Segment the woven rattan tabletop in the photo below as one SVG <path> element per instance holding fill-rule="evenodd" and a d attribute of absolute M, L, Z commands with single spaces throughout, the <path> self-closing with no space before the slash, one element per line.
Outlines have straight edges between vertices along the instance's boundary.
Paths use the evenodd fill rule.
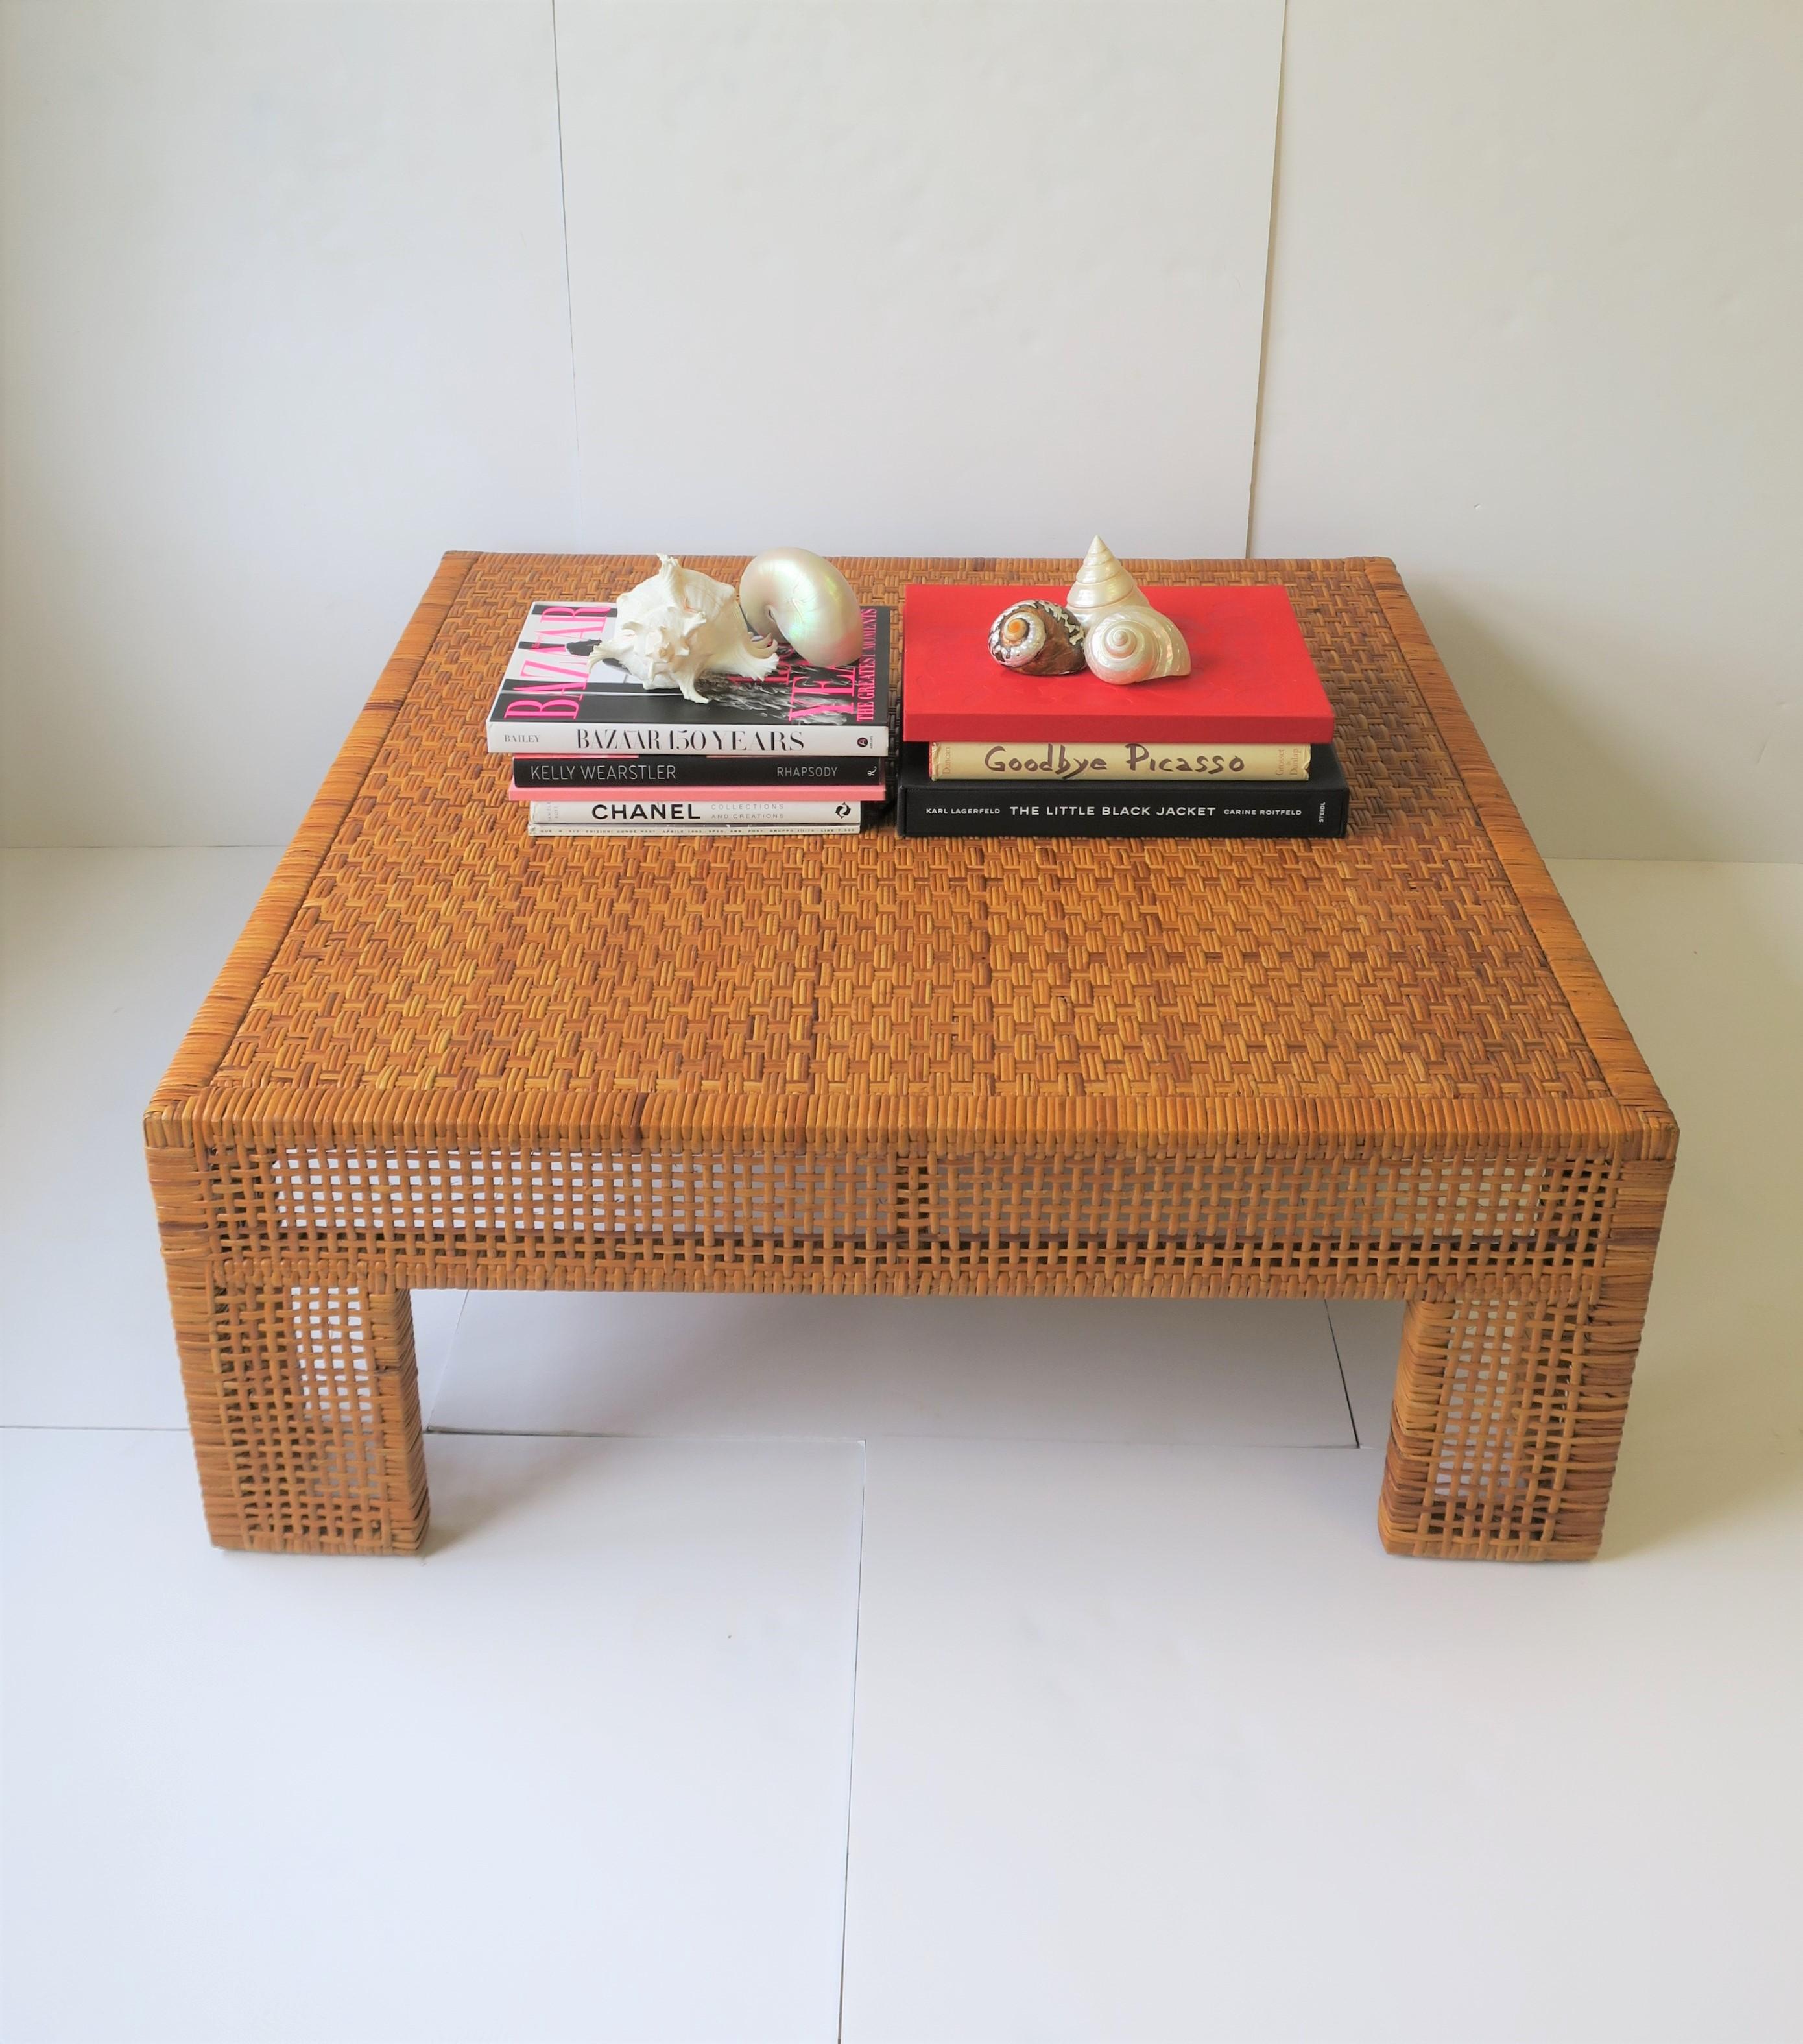
<path fill-rule="evenodd" d="M 201 1125 L 355 1132 L 749 1129 L 852 1135 L 956 1127 L 1000 1132 L 1599 1133 L 1663 1148 L 1671 1119 L 1387 561 L 1134 562 L 1141 582 L 1283 582 L 1334 706 L 1353 809 L 1345 840 L 899 840 L 888 827 L 848 838 L 531 840 L 481 730 L 485 709 L 531 600 L 609 597 L 650 571 L 649 557 L 458 555 L 448 557 L 159 1096 L 158 1108 Z M 894 605 L 899 679 L 902 589 L 910 581 L 1063 582 L 1074 562 L 864 559 L 842 563 L 864 600 Z M 742 559 L 692 563 L 734 578 Z"/>

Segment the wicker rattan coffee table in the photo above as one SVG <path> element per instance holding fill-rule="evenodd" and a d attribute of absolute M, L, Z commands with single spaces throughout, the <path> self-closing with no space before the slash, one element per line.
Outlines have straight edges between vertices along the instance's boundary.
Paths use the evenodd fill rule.
<path fill-rule="evenodd" d="M 1676 1144 L 1676 1128 L 1388 563 L 1375 560 L 1133 563 L 1144 581 L 1283 582 L 1335 703 L 1354 816 L 1345 841 L 899 840 L 887 828 L 849 839 L 530 840 L 481 735 L 483 712 L 529 600 L 611 596 L 650 571 L 648 558 L 447 555 L 147 1114 L 147 1144 L 209 1528 L 223 1546 L 290 1550 L 401 1551 L 420 1543 L 428 1508 L 408 1289 L 418 1286 L 1406 1299 L 1408 1304 L 1378 1523 L 1398 1554 L 1517 1559 L 1587 1558 L 1599 1543 Z M 1066 581 L 1075 562 L 874 559 L 843 564 L 865 599 L 897 605 L 909 580 Z M 742 561 L 693 563 L 736 580 Z"/>

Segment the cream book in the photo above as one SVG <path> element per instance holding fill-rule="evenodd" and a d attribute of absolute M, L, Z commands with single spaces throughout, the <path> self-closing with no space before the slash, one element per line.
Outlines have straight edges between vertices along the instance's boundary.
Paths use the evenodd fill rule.
<path fill-rule="evenodd" d="M 1310 772 L 1311 747 L 1302 743 L 1183 746 L 1157 743 L 1105 743 L 1053 740 L 1033 745 L 1019 741 L 934 741 L 930 747 L 929 777 L 934 781 L 1030 781 L 1041 782 L 1253 780 L 1306 781 Z"/>

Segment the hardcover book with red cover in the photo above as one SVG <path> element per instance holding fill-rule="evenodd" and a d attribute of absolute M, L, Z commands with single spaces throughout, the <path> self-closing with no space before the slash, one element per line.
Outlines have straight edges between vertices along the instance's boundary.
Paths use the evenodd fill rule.
<path fill-rule="evenodd" d="M 1191 650 L 1191 674 L 1124 686 L 1103 682 L 1085 670 L 1072 676 L 1023 677 L 1003 668 L 988 651 L 988 628 L 1003 609 L 1030 597 L 1063 601 L 1064 588 L 911 583 L 904 591 L 903 726 L 908 741 L 998 740 L 1327 743 L 1333 737 L 1334 718 L 1285 592 L 1280 586 L 1145 587 L 1146 600 L 1177 624 Z"/>

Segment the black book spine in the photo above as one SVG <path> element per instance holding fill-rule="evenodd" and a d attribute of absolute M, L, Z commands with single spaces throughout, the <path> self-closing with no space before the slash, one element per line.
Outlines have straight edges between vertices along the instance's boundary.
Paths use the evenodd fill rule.
<path fill-rule="evenodd" d="M 1348 804 L 1345 787 L 1311 788 L 1306 783 L 1174 784 L 1168 788 L 1097 783 L 1084 790 L 1013 786 L 1007 783 L 908 781 L 898 791 L 897 828 L 904 836 L 1034 836 L 1067 837 L 1337 838 L 1347 832 Z"/>

